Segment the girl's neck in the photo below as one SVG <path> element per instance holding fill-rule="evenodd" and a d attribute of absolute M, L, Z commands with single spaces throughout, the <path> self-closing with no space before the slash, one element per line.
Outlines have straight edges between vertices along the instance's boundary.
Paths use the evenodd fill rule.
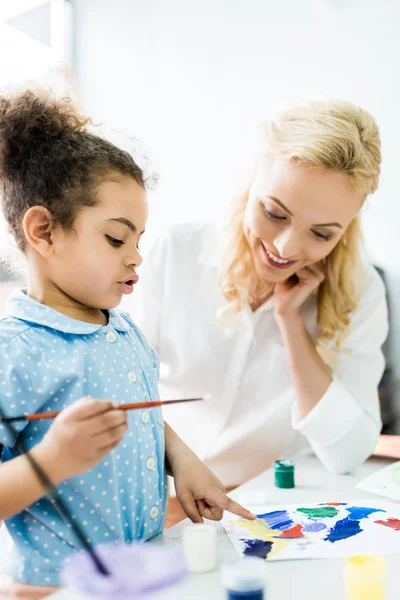
<path fill-rule="evenodd" d="M 27 296 L 39 303 L 49 307 L 70 318 L 80 321 L 94 324 L 107 325 L 108 319 L 107 314 L 100 309 L 87 306 L 78 302 L 73 298 L 69 296 L 62 290 L 56 286 L 51 282 L 43 282 L 38 280 L 30 274 L 28 277 Z"/>

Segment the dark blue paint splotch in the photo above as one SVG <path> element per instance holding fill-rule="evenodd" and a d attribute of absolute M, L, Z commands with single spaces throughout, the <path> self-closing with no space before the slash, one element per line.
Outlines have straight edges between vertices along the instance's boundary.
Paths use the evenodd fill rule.
<path fill-rule="evenodd" d="M 266 541 L 255 539 L 247 539 L 243 540 L 245 547 L 244 554 L 247 556 L 253 556 L 261 558 L 266 559 L 271 551 L 274 541 Z"/>
<path fill-rule="evenodd" d="M 347 539 L 356 535 L 362 532 L 359 521 L 355 520 L 349 516 L 345 518 L 336 522 L 329 532 L 325 539 L 325 540 L 333 543 L 338 541 Z"/>

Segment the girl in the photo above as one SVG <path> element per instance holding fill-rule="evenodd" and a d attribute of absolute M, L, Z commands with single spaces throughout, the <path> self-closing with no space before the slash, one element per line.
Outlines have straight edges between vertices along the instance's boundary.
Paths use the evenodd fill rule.
<path fill-rule="evenodd" d="M 157 399 L 158 359 L 130 317 L 114 310 L 124 294 L 130 294 L 138 280 L 136 269 L 142 262 L 138 246 L 148 218 L 144 176 L 129 154 L 84 129 L 87 122 L 76 114 L 70 104 L 55 101 L 43 95 L 27 92 L 0 100 L 0 170 L 4 214 L 10 230 L 27 261 L 28 289 L 16 291 L 9 300 L 6 317 L 0 322 L 0 408 L 8 418 L 26 412 L 63 410 L 55 421 L 19 422 L 19 432 L 32 454 L 55 485 L 92 544 L 118 540 L 146 540 L 162 532 L 166 499 L 166 468 L 175 478 L 184 509 L 194 522 L 203 518 L 220 519 L 224 508 L 253 519 L 253 515 L 226 497 L 222 485 L 163 421 L 161 410 L 117 411 L 117 403 Z M 36 590 L 15 584 L 13 593 L 32 591 L 32 597 L 40 597 L 57 587 L 61 562 L 79 547 L 70 527 L 44 493 L 44 489 L 4 426 L 0 424 L 1 461 L 0 472 L 0 514 L 8 533 L 8 574 L 16 581 L 39 586 Z"/>
<path fill-rule="evenodd" d="M 262 127 L 262 146 L 248 184 L 232 208 L 221 253 L 220 228 L 204 223 L 177 226 L 157 240 L 147 260 L 138 297 L 131 303 L 136 318 L 161 359 L 161 388 L 163 397 L 211 393 L 210 403 L 182 407 L 182 412 L 164 412 L 176 430 L 227 486 L 234 487 L 269 467 L 274 459 L 308 443 L 326 468 L 338 474 L 352 469 L 365 460 L 374 449 L 381 426 L 377 388 L 384 366 L 381 348 L 387 334 L 387 313 L 383 283 L 361 250 L 360 212 L 368 195 L 377 189 L 381 158 L 378 128 L 369 113 L 355 105 L 339 101 L 304 102 L 290 107 Z"/>

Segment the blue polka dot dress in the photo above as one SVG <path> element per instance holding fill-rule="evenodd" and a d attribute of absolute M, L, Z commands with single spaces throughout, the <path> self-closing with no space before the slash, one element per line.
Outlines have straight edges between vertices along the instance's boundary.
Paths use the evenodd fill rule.
<path fill-rule="evenodd" d="M 6 317 L 0 321 L 0 406 L 6 416 L 15 416 L 20 414 L 61 410 L 84 396 L 124 403 L 158 400 L 158 359 L 128 315 L 111 309 L 108 325 L 104 326 L 77 321 L 33 300 L 21 290 L 14 293 L 8 301 Z M 73 515 L 84 530 L 91 544 L 119 541 L 147 540 L 161 532 L 164 522 L 167 491 L 165 460 L 164 426 L 161 409 L 153 408 L 149 410 L 128 411 L 128 430 L 119 446 L 90 471 L 63 482 L 57 489 Z M 36 585 L 58 585 L 61 562 L 81 547 L 70 528 L 49 499 L 43 498 L 5 522 L 10 538 L 7 573 L 16 580 Z M 42 439 L 53 420 L 14 423 L 28 448 L 32 448 Z M 0 444 L 4 445 L 0 461 L 5 462 L 19 455 L 15 442 L 0 422 Z"/>

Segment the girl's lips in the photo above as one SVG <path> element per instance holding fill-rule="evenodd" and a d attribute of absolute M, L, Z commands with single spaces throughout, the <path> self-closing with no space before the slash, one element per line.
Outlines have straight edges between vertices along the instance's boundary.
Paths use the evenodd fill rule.
<path fill-rule="evenodd" d="M 129 280 L 128 282 L 119 282 L 118 285 L 122 293 L 128 295 L 132 293 L 134 288 L 133 283 L 132 284 Z"/>
<path fill-rule="evenodd" d="M 118 282 L 118 284 L 122 293 L 127 295 L 132 293 L 134 288 L 134 285 L 138 282 L 139 278 L 138 274 L 133 274 L 131 278 L 121 282 Z"/>
<path fill-rule="evenodd" d="M 291 267 L 299 261 L 290 261 L 282 263 L 282 262 L 279 263 L 275 261 L 272 257 L 272 256 L 278 258 L 280 258 L 279 257 L 267 249 L 261 241 L 261 245 L 263 252 L 263 254 L 264 258 L 268 265 L 278 269 L 287 269 Z"/>

